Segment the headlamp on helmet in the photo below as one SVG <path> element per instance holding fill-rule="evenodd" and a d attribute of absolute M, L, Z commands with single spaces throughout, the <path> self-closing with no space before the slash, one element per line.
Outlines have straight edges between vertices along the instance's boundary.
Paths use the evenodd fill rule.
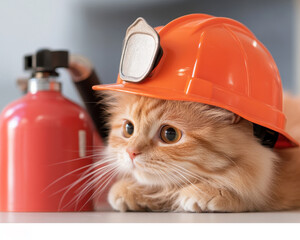
<path fill-rule="evenodd" d="M 120 77 L 123 80 L 131 82 L 138 82 L 146 78 L 155 66 L 156 59 L 161 55 L 160 39 L 158 34 L 155 29 L 150 26 L 144 19 L 140 17 L 127 29 L 126 34 L 124 41 L 119 71 Z"/>

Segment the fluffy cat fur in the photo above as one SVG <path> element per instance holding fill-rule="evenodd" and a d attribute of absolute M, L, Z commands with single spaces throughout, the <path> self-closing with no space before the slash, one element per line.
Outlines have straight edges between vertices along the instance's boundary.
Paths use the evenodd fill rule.
<path fill-rule="evenodd" d="M 110 133 L 105 153 L 105 161 L 119 177 L 109 191 L 108 200 L 113 209 L 120 211 L 177 211 L 200 212 L 231 212 L 280 210 L 296 208 L 300 206 L 300 149 L 275 150 L 262 146 L 257 138 L 253 136 L 253 129 L 251 123 L 226 110 L 216 107 L 194 102 L 168 101 L 123 93 L 107 91 L 106 102 L 110 103 L 108 109 L 110 116 Z M 300 116 L 294 113 L 300 113 L 300 101 L 286 96 L 284 111 L 288 118 L 287 131 L 299 141 L 300 137 Z M 159 136 L 160 128 L 165 125 L 171 125 L 181 130 L 182 136 L 178 143 L 170 144 L 164 143 Z M 130 120 L 134 125 L 134 132 L 132 136 L 127 138 L 122 135 L 124 120 Z M 140 153 L 132 161 L 126 151 L 127 148 L 133 148 Z"/>

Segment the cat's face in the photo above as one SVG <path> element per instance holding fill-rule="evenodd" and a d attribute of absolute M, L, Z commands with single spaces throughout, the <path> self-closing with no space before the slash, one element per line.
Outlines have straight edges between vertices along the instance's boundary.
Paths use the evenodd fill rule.
<path fill-rule="evenodd" d="M 226 110 L 199 103 L 162 100 L 121 93 L 113 93 L 114 103 L 109 109 L 111 113 L 111 131 L 109 137 L 107 152 L 116 163 L 120 172 L 134 176 L 137 181 L 143 184 L 156 185 L 167 185 L 171 184 L 179 186 L 184 183 L 193 182 L 222 173 L 235 166 L 239 157 L 239 149 L 242 148 L 247 138 L 253 138 L 251 126 L 246 120 L 240 121 L 236 115 Z"/>

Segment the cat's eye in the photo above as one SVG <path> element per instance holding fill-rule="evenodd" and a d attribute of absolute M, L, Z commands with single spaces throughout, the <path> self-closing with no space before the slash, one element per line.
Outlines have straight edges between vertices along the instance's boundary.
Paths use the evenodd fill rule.
<path fill-rule="evenodd" d="M 134 132 L 134 126 L 129 120 L 125 120 L 123 124 L 123 133 L 124 137 L 128 138 L 131 137 Z"/>
<path fill-rule="evenodd" d="M 180 130 L 174 127 L 169 125 L 166 125 L 161 128 L 160 135 L 161 139 L 166 143 L 170 143 L 169 144 L 178 142 L 181 138 L 182 134 Z"/>

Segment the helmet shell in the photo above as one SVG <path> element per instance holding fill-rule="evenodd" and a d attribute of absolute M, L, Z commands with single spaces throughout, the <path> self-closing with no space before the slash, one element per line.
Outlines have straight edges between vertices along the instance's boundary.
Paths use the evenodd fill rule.
<path fill-rule="evenodd" d="M 271 129 L 279 133 L 275 148 L 282 148 L 298 146 L 297 142 L 284 131 L 286 119 L 282 111 L 282 88 L 280 75 L 275 62 L 270 53 L 248 28 L 236 21 L 228 18 L 224 18 L 201 14 L 194 14 L 181 17 L 174 20 L 158 30 L 160 38 L 160 44 L 163 50 L 163 55 L 158 64 L 148 77 L 142 81 L 137 83 L 126 82 L 118 77 L 116 84 L 94 86 L 93 90 L 113 90 L 162 99 L 198 102 L 213 105 L 229 110 L 252 122 Z"/>

